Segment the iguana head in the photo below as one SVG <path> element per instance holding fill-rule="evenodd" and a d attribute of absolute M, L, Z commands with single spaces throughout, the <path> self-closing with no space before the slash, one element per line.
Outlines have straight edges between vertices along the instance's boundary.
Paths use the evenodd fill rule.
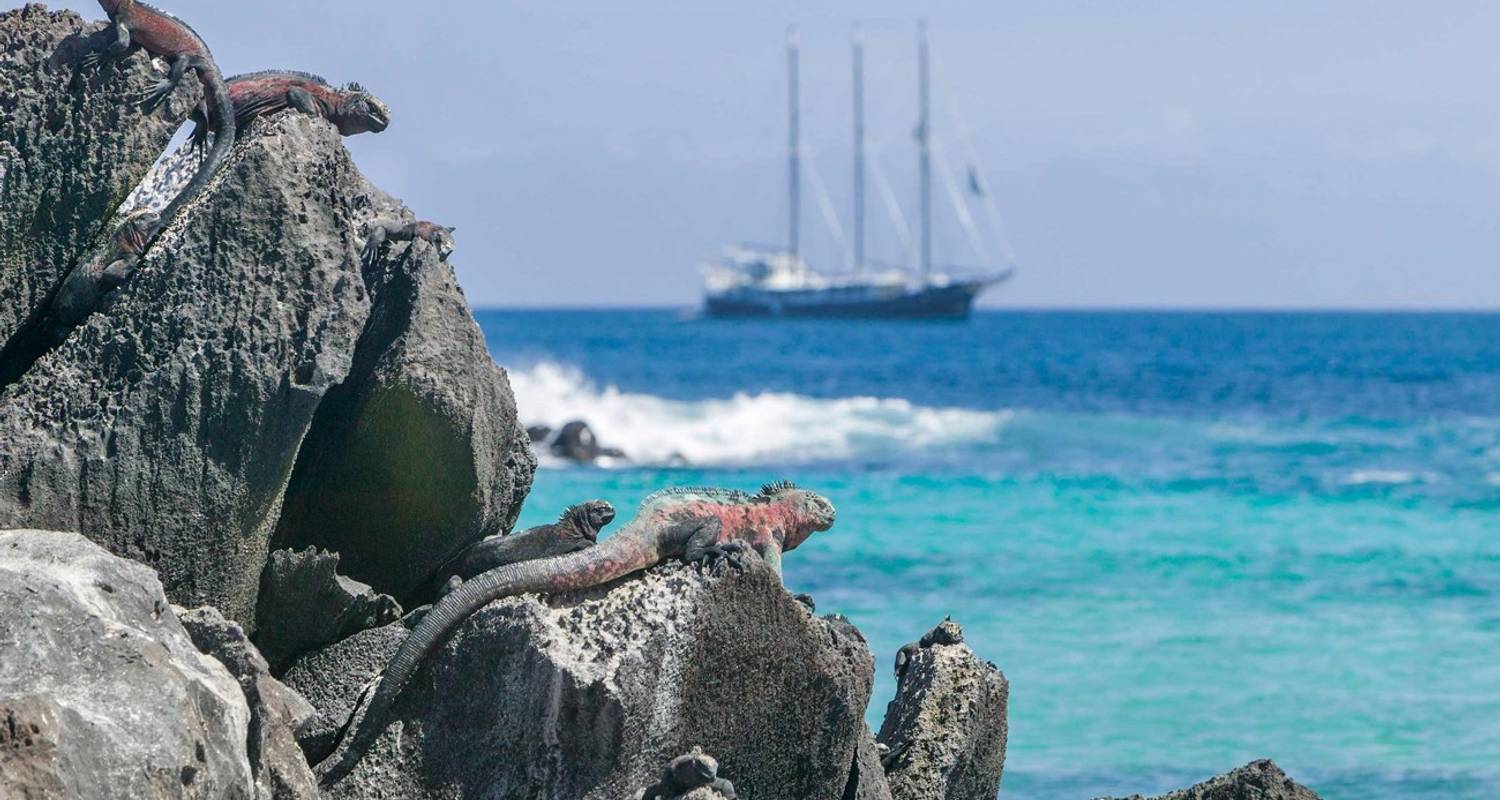
<path fill-rule="evenodd" d="M 705 753 L 699 747 L 694 747 L 689 753 L 674 759 L 670 762 L 668 770 L 672 781 L 678 790 L 689 790 L 710 784 L 717 778 L 718 765 L 716 759 Z"/>
<path fill-rule="evenodd" d="M 571 507 L 564 512 L 563 520 L 571 523 L 570 527 L 581 537 L 585 537 L 590 541 L 596 541 L 599 532 L 615 518 L 615 509 L 609 502 L 602 500 L 592 500 Z"/>
<path fill-rule="evenodd" d="M 115 248 L 122 253 L 140 254 L 145 248 L 146 242 L 159 224 L 160 218 L 156 212 L 148 209 L 139 209 L 128 214 L 114 231 L 112 238 Z"/>
<path fill-rule="evenodd" d="M 387 128 L 390 122 L 390 111 L 384 102 L 357 83 L 349 83 L 339 91 L 343 98 L 332 117 L 342 136 L 348 136 L 366 132 L 380 133 Z"/>
<path fill-rule="evenodd" d="M 456 243 L 453 235 L 456 228 L 426 221 L 419 221 L 417 226 L 415 235 L 436 247 L 442 260 L 446 260 L 456 247 Z"/>
<path fill-rule="evenodd" d="M 814 533 L 830 529 L 835 522 L 836 510 L 830 501 L 816 493 L 798 488 L 789 481 L 780 481 L 763 486 L 758 497 L 784 508 L 788 514 L 787 523 L 783 533 L 782 549 L 789 551 L 798 546 Z"/>

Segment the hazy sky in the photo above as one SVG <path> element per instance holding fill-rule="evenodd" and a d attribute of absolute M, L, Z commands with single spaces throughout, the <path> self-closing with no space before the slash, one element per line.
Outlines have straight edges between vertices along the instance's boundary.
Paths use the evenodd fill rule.
<path fill-rule="evenodd" d="M 914 212 L 915 20 L 929 19 L 937 90 L 935 132 L 957 153 L 955 117 L 969 129 L 1019 260 L 1018 279 L 987 298 L 986 305 L 1181 307 L 1500 307 L 1500 116 L 1494 94 L 1500 82 L 1500 5 L 1488 2 L 1031 2 L 600 2 L 438 2 L 258 0 L 254 4 L 158 0 L 205 36 L 226 74 L 280 66 L 366 83 L 394 109 L 389 131 L 346 140 L 363 170 L 422 216 L 459 227 L 455 264 L 472 302 L 487 305 L 693 304 L 699 296 L 697 265 L 723 242 L 784 239 L 784 37 L 789 22 L 801 28 L 806 136 L 845 228 L 849 225 L 849 31 L 856 18 L 866 27 L 869 126 L 900 202 Z M 813 263 L 835 265 L 838 256 L 809 192 L 804 227 Z M 900 247 L 871 195 L 871 255 L 899 259 Z M 975 261 L 940 203 L 939 260 Z M 53 2 L 101 18 L 95 3 Z"/>

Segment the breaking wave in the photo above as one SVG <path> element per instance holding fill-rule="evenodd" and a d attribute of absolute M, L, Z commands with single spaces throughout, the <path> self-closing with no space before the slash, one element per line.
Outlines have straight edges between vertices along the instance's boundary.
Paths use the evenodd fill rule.
<path fill-rule="evenodd" d="M 571 420 L 586 420 L 604 445 L 622 449 L 635 464 L 691 464 L 697 466 L 735 466 L 765 463 L 811 463 L 864 458 L 892 459 L 915 452 L 932 452 L 944 446 L 995 440 L 1012 413 L 918 406 L 904 399 L 861 397 L 823 399 L 782 392 L 738 393 L 723 399 L 676 400 L 599 385 L 575 367 L 546 361 L 510 371 L 510 380 L 524 424 L 557 427 Z"/>

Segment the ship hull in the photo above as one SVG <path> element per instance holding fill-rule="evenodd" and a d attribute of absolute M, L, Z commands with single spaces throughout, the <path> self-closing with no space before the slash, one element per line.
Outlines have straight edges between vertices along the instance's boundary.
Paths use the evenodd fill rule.
<path fill-rule="evenodd" d="M 843 296 L 836 292 L 776 292 L 744 291 L 706 297 L 705 310 L 708 316 L 719 318 L 831 318 L 854 319 L 962 319 L 968 317 L 979 293 L 997 281 L 977 280 L 885 293 L 879 296 Z"/>

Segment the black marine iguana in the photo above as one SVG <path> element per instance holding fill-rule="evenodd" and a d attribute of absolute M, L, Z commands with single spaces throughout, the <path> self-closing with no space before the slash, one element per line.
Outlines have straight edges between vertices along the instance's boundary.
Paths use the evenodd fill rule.
<path fill-rule="evenodd" d="M 755 550 L 779 576 L 782 552 L 796 548 L 814 532 L 828 530 L 835 521 L 835 509 L 827 499 L 786 482 L 767 485 L 754 495 L 732 490 L 683 488 L 662 490 L 643 500 L 635 518 L 617 533 L 592 548 L 554 558 L 510 564 L 474 577 L 440 600 L 407 637 L 385 669 L 362 716 L 356 711 L 339 749 L 316 766 L 320 784 L 327 788 L 345 776 L 384 729 L 390 707 L 433 648 L 470 615 L 495 599 L 527 593 L 550 593 L 574 591 L 600 585 L 651 567 L 676 556 L 689 563 L 711 566 L 722 560 L 738 565 L 745 550 Z"/>
<path fill-rule="evenodd" d="M 49 334 L 59 339 L 96 309 L 108 293 L 123 283 L 135 269 L 149 237 L 158 228 L 159 215 L 148 210 L 138 210 L 127 216 L 112 234 L 106 247 L 87 262 L 79 265 L 68 273 L 52 302 L 45 323 L 50 327 Z"/>
<path fill-rule="evenodd" d="M 639 796 L 639 800 L 676 800 L 701 787 L 710 787 L 725 800 L 738 800 L 738 796 L 731 782 L 718 776 L 718 762 L 712 757 L 695 746 L 690 752 L 672 760 L 657 783 L 648 788 Z"/>
<path fill-rule="evenodd" d="M 362 232 L 366 238 L 363 254 L 363 260 L 366 267 L 373 267 L 382 255 L 387 241 L 412 241 L 421 239 L 437 247 L 440 259 L 446 260 L 455 247 L 452 235 L 457 228 L 444 226 L 428 221 L 412 221 L 381 218 L 369 221 L 362 226 Z"/>
<path fill-rule="evenodd" d="M 593 500 L 567 508 L 556 522 L 535 527 L 516 533 L 488 537 L 465 549 L 439 569 L 437 576 L 450 575 L 439 593 L 445 595 L 475 576 L 508 564 L 562 555 L 591 547 L 596 543 L 599 532 L 615 518 L 615 508 L 605 500 Z"/>

